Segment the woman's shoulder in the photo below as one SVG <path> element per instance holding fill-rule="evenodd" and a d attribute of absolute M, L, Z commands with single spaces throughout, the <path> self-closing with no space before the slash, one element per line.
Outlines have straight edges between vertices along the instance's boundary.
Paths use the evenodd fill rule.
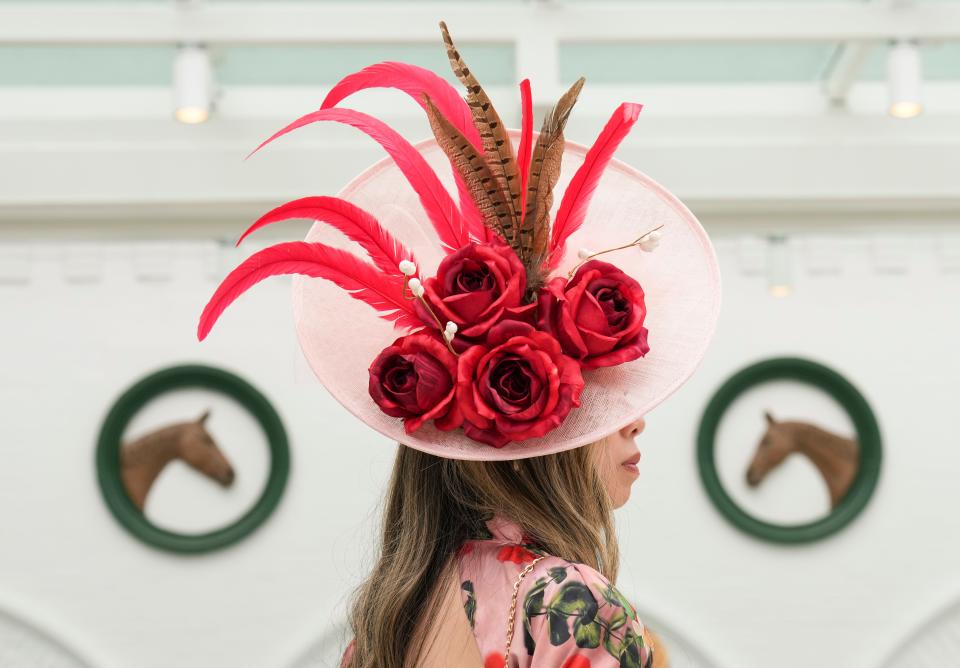
<path fill-rule="evenodd" d="M 516 586 L 514 633 L 511 651 L 519 666 L 540 665 L 563 666 L 567 668 L 596 668 L 611 667 L 648 668 L 653 665 L 653 649 L 650 638 L 634 607 L 609 579 L 592 567 L 552 555 L 525 541 L 510 543 L 493 540 L 467 542 L 459 554 L 464 608 L 484 657 L 499 656 L 502 664 L 506 628 Z"/>
<path fill-rule="evenodd" d="M 593 567 L 546 554 L 532 569 L 522 595 L 522 618 L 524 626 L 524 650 L 538 655 L 556 653 L 558 662 L 561 658 L 569 660 L 571 666 L 583 667 L 616 666 L 627 668 L 648 668 L 653 665 L 653 647 L 651 639 L 634 606 L 610 580 Z M 574 657 L 581 657 L 579 664 Z"/>

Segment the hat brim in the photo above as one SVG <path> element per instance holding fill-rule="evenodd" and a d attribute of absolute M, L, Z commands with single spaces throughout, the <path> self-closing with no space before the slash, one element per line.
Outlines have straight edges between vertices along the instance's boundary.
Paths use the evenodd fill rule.
<path fill-rule="evenodd" d="M 662 224 L 660 246 L 650 253 L 633 247 L 602 257 L 641 283 L 645 296 L 649 351 L 644 357 L 618 366 L 585 371 L 581 406 L 573 409 L 561 424 L 542 438 L 513 442 L 499 449 L 470 439 L 460 429 L 444 432 L 427 423 L 411 435 L 405 432 L 402 421 L 384 414 L 368 395 L 368 368 L 377 355 L 401 334 L 389 323 L 377 317 L 368 305 L 353 298 L 328 281 L 298 275 L 293 278 L 294 317 L 300 346 L 315 375 L 333 396 L 356 417 L 391 440 L 443 457 L 474 460 L 510 460 L 554 453 L 595 442 L 642 417 L 678 390 L 691 376 L 703 358 L 716 328 L 721 300 L 721 280 L 716 255 L 707 233 L 686 206 L 667 190 L 640 171 L 613 159 L 599 182 L 582 227 L 569 238 L 565 256 L 553 275 L 564 275 L 578 261 L 577 252 L 583 245 L 595 251 L 626 244 L 640 235 Z M 423 276 L 433 275 L 444 253 L 414 191 L 391 159 L 385 158 L 356 177 L 338 195 L 371 213 L 415 254 Z M 567 184 L 587 154 L 585 147 L 566 140 L 561 174 L 555 188 L 554 214 Z M 433 138 L 414 145 L 452 193 L 455 189 L 449 162 Z M 361 252 L 359 247 L 326 224 L 315 222 L 305 239 Z M 518 142 L 519 132 L 511 131 L 513 141 Z"/>

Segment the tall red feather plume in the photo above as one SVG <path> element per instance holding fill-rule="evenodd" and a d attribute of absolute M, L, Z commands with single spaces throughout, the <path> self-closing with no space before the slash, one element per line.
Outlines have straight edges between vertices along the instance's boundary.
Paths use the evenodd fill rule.
<path fill-rule="evenodd" d="M 363 247 L 373 262 L 380 270 L 389 275 L 402 276 L 398 266 L 403 259 L 417 262 L 411 251 L 392 235 L 368 212 L 341 198 L 328 196 L 316 196 L 303 198 L 288 202 L 268 212 L 251 225 L 236 241 L 238 246 L 246 236 L 258 229 L 272 223 L 292 219 L 312 219 L 329 224 Z"/>
<path fill-rule="evenodd" d="M 341 101 L 355 92 L 371 88 L 394 88 L 404 92 L 414 99 L 416 103 L 425 109 L 422 95 L 425 91 L 440 111 L 475 146 L 482 149 L 482 141 L 472 119 L 472 114 L 467 104 L 452 85 L 433 71 L 414 65 L 405 63 L 386 61 L 366 67 L 341 79 L 328 93 L 321 105 L 321 109 L 333 108 Z"/>
<path fill-rule="evenodd" d="M 453 123 L 473 145 L 482 149 L 482 141 L 472 119 L 472 113 L 464 100 L 447 81 L 430 70 L 411 64 L 388 61 L 366 67 L 341 79 L 328 93 L 321 105 L 321 109 L 332 108 L 352 93 L 371 88 L 395 88 L 411 96 L 417 104 L 424 108 L 423 93 L 427 93 L 444 116 Z M 465 224 L 472 235 L 479 240 L 487 238 L 487 229 L 466 185 L 458 173 L 454 170 L 458 191 L 460 208 Z"/>
<path fill-rule="evenodd" d="M 459 210 L 435 173 L 416 149 L 398 133 L 383 122 L 369 115 L 350 109 L 333 108 L 319 110 L 305 115 L 283 128 L 262 143 L 247 156 L 248 158 L 266 145 L 291 131 L 317 121 L 333 121 L 347 124 L 365 133 L 380 144 L 395 162 L 417 194 L 440 240 L 451 251 L 461 247 L 469 242 L 469 234 Z"/>
<path fill-rule="evenodd" d="M 520 211 L 524 212 L 526 208 L 527 185 L 529 174 L 529 166 L 532 148 L 533 113 L 531 89 L 529 79 L 525 79 L 520 83 L 521 103 L 521 135 L 518 150 L 517 161 L 521 176 L 521 204 Z"/>
<path fill-rule="evenodd" d="M 562 259 L 567 238 L 577 230 L 583 222 L 591 199 L 605 168 L 623 139 L 631 129 L 643 106 L 635 103 L 622 103 L 615 111 L 588 152 L 583 163 L 578 169 L 565 191 L 552 228 L 549 263 L 549 268 L 555 268 Z"/>
<path fill-rule="evenodd" d="M 416 315 L 412 303 L 403 297 L 403 280 L 399 277 L 385 275 L 375 267 L 346 251 L 317 243 L 297 241 L 277 244 L 253 254 L 233 270 L 221 283 L 203 310 L 198 325 L 197 336 L 202 342 L 225 309 L 243 293 L 258 282 L 268 277 L 283 274 L 300 274 L 329 280 L 345 290 L 354 298 L 364 301 L 377 310 L 380 317 L 394 323 L 396 328 L 418 329 L 424 325 Z"/>

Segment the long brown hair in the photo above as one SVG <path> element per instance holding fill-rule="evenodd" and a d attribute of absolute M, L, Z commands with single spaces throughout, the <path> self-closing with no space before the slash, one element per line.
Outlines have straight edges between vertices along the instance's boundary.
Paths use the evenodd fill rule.
<path fill-rule="evenodd" d="M 511 518 L 548 553 L 595 568 L 612 581 L 616 580 L 619 558 L 611 505 L 594 460 L 596 444 L 549 455 L 505 462 L 479 462 L 440 458 L 400 444 L 386 496 L 379 556 L 369 577 L 358 589 L 349 617 L 356 644 L 348 668 L 403 668 L 414 665 L 426 647 L 417 629 L 430 626 L 436 615 L 435 591 L 453 566 L 451 558 L 459 546 L 482 527 L 484 520 L 498 514 Z"/>

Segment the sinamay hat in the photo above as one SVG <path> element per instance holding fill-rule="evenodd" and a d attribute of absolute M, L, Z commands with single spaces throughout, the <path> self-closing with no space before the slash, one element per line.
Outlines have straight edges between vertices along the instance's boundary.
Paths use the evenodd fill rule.
<path fill-rule="evenodd" d="M 225 278 L 201 314 L 197 337 L 204 339 L 223 310 L 250 286 L 271 275 L 293 274 L 294 313 L 300 345 L 320 382 L 357 418 L 397 442 L 444 457 L 483 460 L 514 459 L 557 452 L 596 441 L 644 415 L 677 390 L 696 370 L 714 333 L 720 305 L 720 275 L 712 243 L 695 217 L 675 196 L 641 172 L 611 157 L 638 117 L 642 105 L 625 102 L 616 109 L 590 148 L 565 140 L 562 132 L 584 80 L 577 81 L 561 98 L 534 135 L 529 81 L 521 83 L 521 130 L 507 130 L 440 23 L 454 73 L 467 89 L 465 99 L 440 76 L 417 66 L 386 61 L 345 77 L 329 92 L 320 109 L 297 120 L 260 145 L 311 122 L 334 121 L 354 126 L 378 142 L 390 155 L 352 180 L 336 197 L 304 197 L 266 213 L 240 238 L 269 223 L 294 218 L 316 219 L 305 240 L 277 244 L 252 255 Z M 426 111 L 435 138 L 413 145 L 377 118 L 339 106 L 352 92 L 375 87 L 397 88 L 413 97 Z"/>

